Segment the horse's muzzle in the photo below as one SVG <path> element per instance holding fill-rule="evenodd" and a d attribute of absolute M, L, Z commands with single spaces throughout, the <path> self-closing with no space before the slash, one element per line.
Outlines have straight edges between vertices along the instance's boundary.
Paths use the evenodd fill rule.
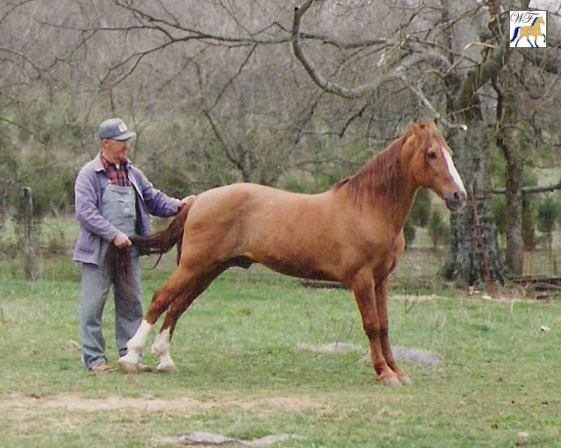
<path fill-rule="evenodd" d="M 453 212 L 459 211 L 465 205 L 467 198 L 466 192 L 461 191 L 455 191 L 454 193 L 445 196 L 445 200 L 447 208 Z"/>

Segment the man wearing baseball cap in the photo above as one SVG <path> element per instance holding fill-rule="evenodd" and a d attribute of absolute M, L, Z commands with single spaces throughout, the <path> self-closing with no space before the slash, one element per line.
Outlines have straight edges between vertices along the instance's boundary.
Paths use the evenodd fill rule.
<path fill-rule="evenodd" d="M 131 246 L 130 235 L 148 236 L 151 232 L 149 215 L 168 217 L 177 214 L 187 197 L 182 200 L 171 198 L 153 187 L 141 170 L 134 166 L 126 156 L 129 148 L 129 140 L 135 136 L 121 118 L 112 118 L 102 122 L 97 130 L 102 151 L 81 169 L 75 183 L 75 211 L 80 225 L 78 237 L 74 247 L 73 259 L 82 265 L 80 298 L 79 303 L 80 329 L 80 342 L 83 362 L 86 368 L 94 372 L 105 373 L 112 370 L 107 363 L 104 338 L 102 332 L 102 314 L 109 290 L 113 285 L 115 305 L 115 335 L 119 357 L 126 354 L 126 343 L 135 333 L 141 322 L 143 315 L 140 290 L 140 270 L 138 253 L 134 248 L 130 248 L 132 283 L 124 290 L 112 281 L 112 271 L 103 258 L 110 244 L 122 249 Z M 150 370 L 143 363 L 139 370 Z"/>

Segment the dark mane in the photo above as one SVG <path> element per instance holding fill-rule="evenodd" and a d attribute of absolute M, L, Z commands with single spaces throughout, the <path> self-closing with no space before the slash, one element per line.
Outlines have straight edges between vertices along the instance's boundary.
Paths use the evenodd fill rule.
<path fill-rule="evenodd" d="M 384 197 L 391 200 L 400 193 L 401 179 L 401 168 L 398 162 L 402 147 L 407 139 L 412 133 L 408 131 L 399 138 L 394 141 L 386 148 L 376 155 L 354 175 L 337 183 L 333 188 L 337 190 L 345 186 L 354 200 L 358 200 L 370 192 L 375 192 Z"/>

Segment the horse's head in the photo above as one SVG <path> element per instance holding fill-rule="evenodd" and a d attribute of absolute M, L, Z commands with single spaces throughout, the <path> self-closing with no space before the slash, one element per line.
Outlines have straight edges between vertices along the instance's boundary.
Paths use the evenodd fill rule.
<path fill-rule="evenodd" d="M 456 211 L 462 208 L 466 201 L 467 196 L 465 188 L 452 159 L 452 152 L 441 133 L 436 127 L 435 122 L 431 120 L 426 123 L 420 124 L 410 123 L 411 134 L 403 146 L 411 152 L 410 164 L 413 175 L 418 185 L 432 190 L 444 200 L 449 210 Z"/>

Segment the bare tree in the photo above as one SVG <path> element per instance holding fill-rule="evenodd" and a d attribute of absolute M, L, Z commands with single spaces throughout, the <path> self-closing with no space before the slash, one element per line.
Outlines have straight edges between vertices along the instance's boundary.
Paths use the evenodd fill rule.
<path fill-rule="evenodd" d="M 354 100 L 377 91 L 386 83 L 401 82 L 425 108 L 426 113 L 436 118 L 448 129 L 470 197 L 469 206 L 452 218 L 452 258 L 449 273 L 462 284 L 486 284 L 503 283 L 506 271 L 496 239 L 490 202 L 493 189 L 489 169 L 490 143 L 496 143 L 503 149 L 507 162 L 506 174 L 509 210 L 508 263 L 515 273 L 521 273 L 520 203 L 522 168 L 518 150 L 512 143 L 516 138 L 514 83 L 507 79 L 503 82 L 505 89 L 500 90 L 497 82 L 493 84 L 497 93 L 496 99 L 489 98 L 491 83 L 501 74 L 510 57 L 507 15 L 504 11 L 511 9 L 529 9 L 528 1 L 517 2 L 493 0 L 470 7 L 445 0 L 437 2 L 416 2 L 414 7 L 407 2 L 391 2 L 391 8 L 400 9 L 408 19 L 408 27 L 400 28 L 399 39 L 381 38 L 355 44 L 340 43 L 339 47 L 354 48 L 361 46 L 378 49 L 382 54 L 376 70 L 368 72 L 370 79 L 357 86 L 343 87 L 341 83 L 323 75 L 323 70 L 307 54 L 302 43 L 301 23 L 304 16 L 317 2 L 307 0 L 294 13 L 293 40 L 294 53 L 317 86 L 330 93 Z M 533 61 L 551 69 L 555 64 L 550 53 L 537 53 L 541 56 L 532 55 Z M 499 129 L 495 142 L 492 131 L 497 118 L 493 110 L 498 112 Z M 396 47 L 391 64 L 384 64 L 386 56 Z M 428 80 L 439 86 L 440 91 L 430 87 Z M 468 128 L 467 133 L 457 129 L 464 125 Z"/>
<path fill-rule="evenodd" d="M 524 213 L 523 204 L 528 204 L 528 199 L 523 197 L 561 188 L 561 183 L 539 187 L 523 187 L 523 175 L 526 170 L 537 166 L 536 161 L 545 157 L 550 166 L 558 165 L 558 151 L 554 151 L 557 136 L 547 131 L 555 128 L 549 120 L 555 116 L 558 109 L 558 81 L 561 65 L 558 49 L 561 47 L 560 30 L 555 18 L 559 17 L 560 7 L 553 2 L 539 0 L 533 3 L 523 2 L 521 8 L 549 9 L 550 19 L 548 40 L 549 50 L 534 52 L 523 49 L 517 50 L 509 59 L 493 85 L 497 98 L 496 143 L 505 158 L 505 189 L 496 189 L 495 193 L 506 194 L 506 230 L 507 244 L 505 261 L 511 273 L 516 276 L 523 274 L 523 256 L 522 221 Z M 548 155 L 540 154 L 539 150 L 545 143 Z"/>
<path fill-rule="evenodd" d="M 515 74 L 532 66 L 549 75 L 542 97 L 555 102 L 557 58 L 554 52 L 518 51 L 514 58 L 508 47 L 507 10 L 531 7 L 527 0 L 492 0 L 481 2 L 453 2 L 449 0 L 384 0 L 304 0 L 300 3 L 215 0 L 141 2 L 126 0 L 9 0 L 0 6 L 0 55 L 10 63 L 0 66 L 0 108 L 0 135 L 19 144 L 27 136 L 25 151 L 17 155 L 36 162 L 38 155 L 55 164 L 62 158 L 78 165 L 98 150 L 94 140 L 96 124 L 110 114 L 124 116 L 139 132 L 132 157 L 153 177 L 177 194 L 242 180 L 280 186 L 295 179 L 317 190 L 345 176 L 386 143 L 411 120 L 436 117 L 452 142 L 471 197 L 470 205 L 453 218 L 451 273 L 463 284 L 502 282 L 505 271 L 495 237 L 489 197 L 495 188 L 488 168 L 491 146 L 500 146 L 508 160 L 505 176 L 509 183 L 509 204 L 515 204 L 520 196 L 519 165 L 526 160 L 516 152 L 521 135 L 528 146 L 540 131 L 555 135 L 554 104 L 530 117 L 520 115 L 513 102 L 531 101 L 531 95 L 518 93 L 517 86 L 528 87 Z M 518 230 L 514 222 L 509 247 L 515 247 Z M 519 125 L 534 120 L 532 128 Z"/>

